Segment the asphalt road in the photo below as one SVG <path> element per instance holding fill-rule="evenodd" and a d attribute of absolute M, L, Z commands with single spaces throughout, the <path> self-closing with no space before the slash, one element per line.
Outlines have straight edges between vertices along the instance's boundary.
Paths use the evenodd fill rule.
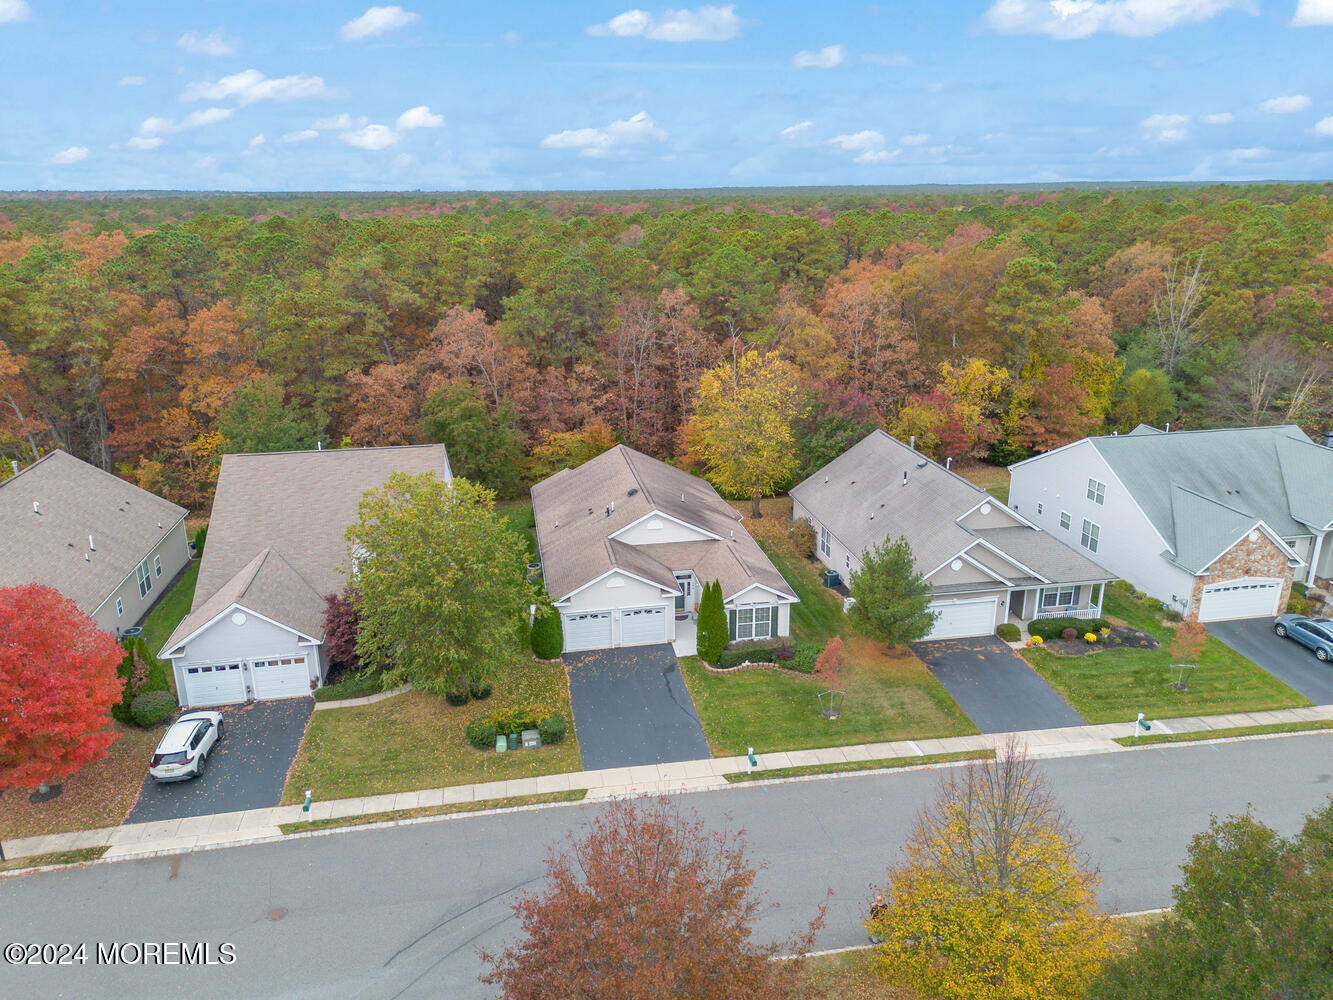
<path fill-rule="evenodd" d="M 137 802 L 125 820 L 131 824 L 271 807 L 279 804 L 288 774 L 315 706 L 312 698 L 292 698 L 221 707 L 217 709 L 224 718 L 224 736 L 211 751 L 202 777 L 160 784 L 146 774 L 149 761 L 144 760 L 145 778 Z"/>
<path fill-rule="evenodd" d="M 1318 705 L 1333 704 L 1333 665 L 1319 661 L 1312 651 L 1291 639 L 1278 637 L 1272 630 L 1273 618 L 1262 618 L 1209 623 L 1206 630 Z"/>
<path fill-rule="evenodd" d="M 540 885 L 544 848 L 585 823 L 596 806 L 578 805 L 304 839 L 168 858 L 100 865 L 0 880 L 0 942 L 170 941 L 234 944 L 236 961 L 222 968 L 97 967 L 92 959 L 83 967 L 0 969 L 0 997 L 11 998 L 138 996 L 242 997 L 459 998 L 492 996 L 478 981 L 477 947 L 501 948 L 516 931 L 507 904 L 515 890 Z M 1257 817 L 1288 834 L 1333 791 L 1333 733 L 1056 759 L 1041 765 L 1085 839 L 1085 847 L 1104 875 L 1101 903 L 1107 910 L 1130 911 L 1166 905 L 1190 836 L 1205 827 L 1210 813 L 1229 814 L 1252 804 Z M 913 814 L 935 786 L 937 772 L 921 771 L 737 787 L 681 798 L 709 822 L 745 825 L 754 854 L 767 863 L 758 887 L 783 907 L 765 914 L 757 929 L 761 937 L 781 936 L 809 918 L 830 887 L 834 890 L 822 947 L 863 944 L 860 916 L 869 885 L 893 861 Z"/>
<path fill-rule="evenodd" d="M 1055 689 L 1005 643 L 995 636 L 920 642 L 911 647 L 982 733 L 1001 733 L 1082 726 L 1086 722 Z"/>

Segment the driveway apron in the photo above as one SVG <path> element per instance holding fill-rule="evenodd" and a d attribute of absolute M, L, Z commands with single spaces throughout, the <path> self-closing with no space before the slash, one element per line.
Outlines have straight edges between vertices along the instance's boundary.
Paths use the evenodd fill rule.
<path fill-rule="evenodd" d="M 664 644 L 568 653 L 563 658 L 569 670 L 571 699 L 584 770 L 591 770 L 703 759 L 711 755 L 691 698 L 670 645 Z"/>
<path fill-rule="evenodd" d="M 130 823 L 149 822 L 278 806 L 288 773 L 297 752 L 314 707 L 314 699 L 303 697 L 218 707 L 224 721 L 223 737 L 208 757 L 205 772 L 202 777 L 161 784 L 147 776 L 137 801 L 125 822 Z M 142 762 L 147 772 L 148 759 Z"/>
<path fill-rule="evenodd" d="M 1085 721 L 1049 684 L 1003 642 L 994 636 L 922 642 L 913 645 L 913 649 L 982 733 L 1001 733 L 1084 725 Z"/>
<path fill-rule="evenodd" d="M 1291 639 L 1278 637 L 1272 630 L 1273 619 L 1261 618 L 1208 623 L 1206 627 L 1208 632 L 1310 700 L 1317 705 L 1333 704 L 1333 664 L 1321 663 L 1310 650 Z"/>

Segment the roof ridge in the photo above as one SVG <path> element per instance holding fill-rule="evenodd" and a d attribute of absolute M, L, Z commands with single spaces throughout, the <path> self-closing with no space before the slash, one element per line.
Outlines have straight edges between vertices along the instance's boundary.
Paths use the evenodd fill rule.
<path fill-rule="evenodd" d="M 62 449 L 56 448 L 40 456 L 37 460 L 22 468 L 15 474 L 0 482 L 0 488 L 12 483 L 20 477 L 58 453 L 68 454 Z"/>
<path fill-rule="evenodd" d="M 650 507 L 656 508 L 657 504 L 634 462 L 634 457 L 640 454 L 623 443 L 618 443 L 615 447 L 620 449 L 621 455 L 638 490 Z"/>
<path fill-rule="evenodd" d="M 7 479 L 0 483 L 0 487 L 7 485 L 56 456 L 60 455 L 90 470 L 120 486 L 137 491 L 169 507 L 188 513 L 186 509 L 175 503 L 132 482 L 69 453 L 62 448 L 55 448 Z"/>

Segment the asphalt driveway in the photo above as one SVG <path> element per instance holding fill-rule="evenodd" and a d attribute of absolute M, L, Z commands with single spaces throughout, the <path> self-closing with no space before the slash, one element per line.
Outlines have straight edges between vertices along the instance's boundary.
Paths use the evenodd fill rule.
<path fill-rule="evenodd" d="M 1003 642 L 994 636 L 915 643 L 912 648 L 982 733 L 1001 733 L 1084 725 L 1085 721 L 1049 684 Z"/>
<path fill-rule="evenodd" d="M 571 699 L 584 770 L 592 770 L 710 758 L 710 751 L 671 644 L 566 653 L 563 658 L 569 669 Z"/>
<path fill-rule="evenodd" d="M 210 754 L 203 777 L 161 784 L 146 776 L 140 795 L 125 822 L 132 823 L 166 820 L 276 806 L 280 801 L 289 768 L 298 750 L 314 706 L 313 698 L 305 697 L 219 707 L 225 723 L 223 737 Z M 149 761 L 144 761 L 145 775 Z"/>
<path fill-rule="evenodd" d="M 1282 681 L 1317 705 L 1333 704 L 1333 665 L 1319 662 L 1310 650 L 1291 639 L 1279 638 L 1272 630 L 1273 619 L 1260 618 L 1209 623 L 1206 627 L 1208 632 Z"/>

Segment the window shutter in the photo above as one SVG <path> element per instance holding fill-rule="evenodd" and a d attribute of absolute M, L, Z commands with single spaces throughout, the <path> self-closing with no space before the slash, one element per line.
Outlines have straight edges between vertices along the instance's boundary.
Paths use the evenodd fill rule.
<path fill-rule="evenodd" d="M 729 640 L 734 641 L 736 637 L 736 612 L 734 608 L 727 611 L 728 617 L 728 634 Z"/>

